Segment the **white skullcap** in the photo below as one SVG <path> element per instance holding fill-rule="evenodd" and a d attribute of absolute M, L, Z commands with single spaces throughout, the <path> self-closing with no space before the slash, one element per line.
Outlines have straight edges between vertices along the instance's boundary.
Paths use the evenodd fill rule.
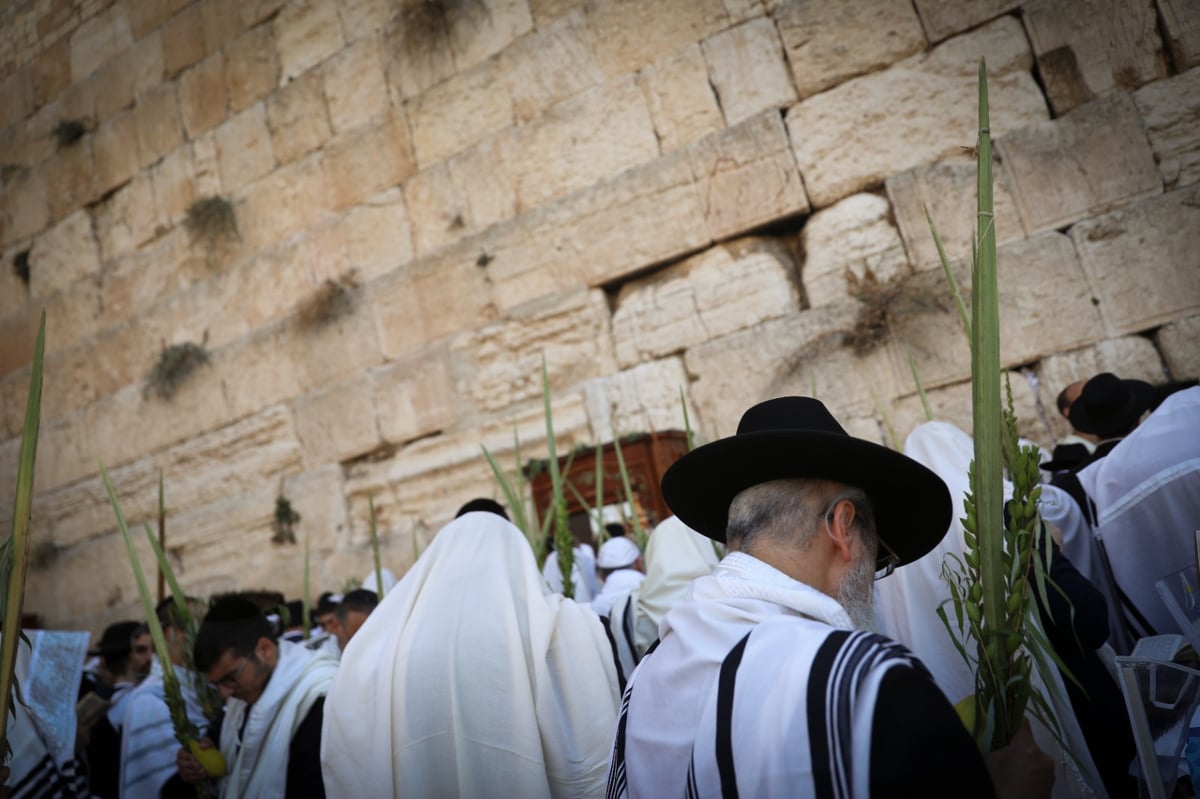
<path fill-rule="evenodd" d="M 597 568 L 614 569 L 630 566 L 640 557 L 640 552 L 636 544 L 627 537 L 614 537 L 606 541 L 600 548 L 596 561 Z"/>

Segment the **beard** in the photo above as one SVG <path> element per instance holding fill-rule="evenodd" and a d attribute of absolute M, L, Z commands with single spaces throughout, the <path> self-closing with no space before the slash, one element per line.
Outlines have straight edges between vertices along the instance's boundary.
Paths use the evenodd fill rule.
<path fill-rule="evenodd" d="M 864 556 L 843 578 L 837 589 L 835 598 L 847 613 L 855 629 L 870 631 L 875 628 L 875 614 L 873 600 L 873 588 L 875 572 L 875 559 L 872 552 L 868 556 Z"/>

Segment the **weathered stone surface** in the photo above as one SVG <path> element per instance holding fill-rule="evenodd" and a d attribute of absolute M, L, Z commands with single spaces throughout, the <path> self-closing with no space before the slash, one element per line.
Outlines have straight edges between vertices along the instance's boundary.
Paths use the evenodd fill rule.
<path fill-rule="evenodd" d="M 782 121 L 776 112 L 768 111 L 731 128 L 700 140 L 683 151 L 688 159 L 700 199 L 709 234 L 717 241 L 742 233 L 766 223 L 809 210 L 809 200 L 797 169 Z"/>
<path fill-rule="evenodd" d="M 35 300 L 41 300 L 87 276 L 96 274 L 99 270 L 98 244 L 93 232 L 91 218 L 86 211 L 80 210 L 61 221 L 34 240 L 29 257 L 30 265 L 30 297 Z"/>
<path fill-rule="evenodd" d="M 493 59 L 455 76 L 424 93 L 413 102 L 409 114 L 413 132 L 413 145 L 418 163 L 423 167 L 437 163 L 494 132 L 510 125 L 513 120 L 513 104 L 507 93 L 495 90 L 500 77 L 499 60 Z"/>
<path fill-rule="evenodd" d="M 241 0 L 201 0 L 200 5 L 206 52 L 213 53 L 221 49 L 223 45 L 232 40 L 242 31 Z"/>
<path fill-rule="evenodd" d="M 711 79 L 727 124 L 734 125 L 765 110 L 786 107 L 798 99 L 784 57 L 778 30 L 769 18 L 758 18 L 718 33 L 703 41 L 701 45 Z"/>
<path fill-rule="evenodd" d="M 290 234 L 313 225 L 326 213 L 327 189 L 324 172 L 318 153 L 278 168 L 249 186 L 244 195 L 244 202 L 238 203 L 235 208 L 243 244 L 249 251 L 256 251 Z"/>
<path fill-rule="evenodd" d="M 1093 294 L 1099 301 L 1099 309 L 1109 336 L 1141 331 L 1194 313 L 1200 305 L 1200 186 L 1194 185 L 1076 224 L 1070 231 Z"/>
<path fill-rule="evenodd" d="M 432 253 L 463 236 L 466 231 L 466 204 L 454 185 L 447 164 L 440 163 L 415 175 L 404 185 L 404 194 L 412 219 L 414 246 L 417 253 L 424 255 Z"/>
<path fill-rule="evenodd" d="M 154 236 L 160 220 L 155 204 L 151 177 L 147 171 L 135 175 L 132 180 L 98 205 L 95 211 L 96 227 L 102 262 L 108 262 L 134 250 Z"/>
<path fill-rule="evenodd" d="M 503 149 L 498 138 L 491 138 L 454 156 L 445 163 L 455 192 L 456 213 L 463 212 L 464 230 L 480 230 L 513 217 L 517 211 L 517 201 L 514 183 L 502 161 Z"/>
<path fill-rule="evenodd" d="M 1155 335 L 1155 343 L 1172 378 L 1179 380 L 1200 378 L 1200 347 L 1195 346 L 1200 339 L 1200 316 L 1190 316 L 1164 325 Z"/>
<path fill-rule="evenodd" d="M 576 12 L 562 17 L 520 38 L 500 54 L 500 70 L 508 84 L 512 105 L 512 113 L 519 122 L 529 121 L 551 105 L 602 83 L 604 76 L 594 55 L 582 13 Z"/>
<path fill-rule="evenodd" d="M 275 17 L 280 8 L 285 4 L 288 0 L 247 0 L 241 4 L 241 15 L 244 28 L 252 28 Z"/>
<path fill-rule="evenodd" d="M 1052 353 L 1089 344 L 1103 338 L 1103 327 L 1069 238 L 1055 233 L 1046 233 L 998 247 L 1000 339 L 1001 366 L 1008 367 L 1029 363 Z M 924 387 L 931 388 L 970 379 L 970 351 L 951 292 L 940 270 L 928 270 L 909 279 L 898 299 L 891 303 L 888 311 L 896 316 L 890 330 L 890 345 L 895 381 L 908 394 L 916 391 L 909 360 L 910 353 Z M 953 267 L 969 309 L 969 265 L 959 262 Z M 913 305 L 907 312 L 902 303 Z"/>
<path fill-rule="evenodd" d="M 0 129 L 14 125 L 25 119 L 34 110 L 33 95 L 33 88 L 28 69 L 21 69 L 13 72 L 0 82 Z"/>
<path fill-rule="evenodd" d="M 1159 194 L 1162 186 L 1152 153 L 1137 118 L 1137 112 L 1128 94 L 1116 92 L 1079 108 L 1058 120 L 1031 125 L 999 139 L 996 146 L 1012 180 L 1016 202 L 1026 229 L 1031 233 L 1062 228 L 1081 219 L 1143 197 Z"/>
<path fill-rule="evenodd" d="M 410 356 L 404 356 L 382 368 L 372 371 L 369 376 L 374 407 L 380 433 L 389 442 L 401 444 L 453 427 L 458 417 L 458 403 L 450 370 L 449 353 L 445 346 L 436 346 Z"/>
<path fill-rule="evenodd" d="M 266 110 L 262 103 L 257 103 L 229 119 L 214 132 L 222 184 L 227 192 L 234 195 L 243 186 L 265 175 L 275 167 L 275 159 L 268 127 Z"/>
<path fill-rule="evenodd" d="M 1150 84 L 1138 90 L 1133 97 L 1163 182 L 1168 189 L 1189 185 L 1200 180 L 1200 118 L 1200 66 L 1178 76 Z"/>
<path fill-rule="evenodd" d="M 122 50 L 132 44 L 133 40 L 131 29 L 124 4 L 117 4 L 83 22 L 70 36 L 70 54 L 71 76 L 77 82 L 87 77 Z"/>
<path fill-rule="evenodd" d="M 1200 63 L 1200 5 L 1194 0 L 1157 0 L 1156 5 L 1165 30 L 1166 43 L 1176 70 L 1182 71 Z"/>
<path fill-rule="evenodd" d="M 346 0 L 339 5 L 344 32 L 348 41 L 353 41 L 362 37 L 373 38 L 385 27 L 392 12 L 391 4 L 386 0 Z"/>
<path fill-rule="evenodd" d="M 72 482 L 95 472 L 95 454 L 91 451 L 85 411 L 79 410 L 68 416 L 44 420 L 39 428 L 39 450 L 35 465 L 34 481 L 42 490 L 52 489 Z"/>
<path fill-rule="evenodd" d="M 47 170 L 43 167 L 19 170 L 6 187 L 7 195 L 3 211 L 4 224 L 0 227 L 3 231 L 5 243 L 9 243 L 22 240 L 41 231 L 50 222 L 50 209 L 46 179 Z"/>
<path fill-rule="evenodd" d="M 1100 341 L 1084 348 L 1059 352 L 1042 359 L 1037 367 L 1039 383 L 1038 393 L 1046 421 L 1053 439 L 1061 439 L 1071 431 L 1070 425 L 1057 410 L 1056 397 L 1068 385 L 1079 380 L 1086 380 L 1103 372 L 1111 372 L 1124 379 L 1138 379 L 1157 384 L 1163 381 L 1163 363 L 1151 340 L 1140 336 L 1127 336 Z"/>
<path fill-rule="evenodd" d="M 226 83 L 224 71 L 224 57 L 219 51 L 184 72 L 179 79 L 179 98 L 182 121 L 188 138 L 193 139 L 224 121 L 227 108 Z"/>
<path fill-rule="evenodd" d="M 86 85 L 95 96 L 95 113 L 97 121 L 103 121 L 115 112 L 131 107 L 134 102 L 159 86 L 163 79 L 164 63 L 161 31 L 156 31 L 151 35 L 140 39 L 112 59 L 91 78 Z"/>
<path fill-rule="evenodd" d="M 177 103 L 174 84 L 165 84 L 142 99 L 135 108 L 134 112 L 137 131 L 137 142 L 140 166 L 146 167 L 177 147 L 183 140 L 183 133 Z"/>
<path fill-rule="evenodd" d="M 342 219 L 341 225 L 346 241 L 348 263 L 364 281 L 369 281 L 411 260 L 413 253 L 411 226 L 403 195 L 399 189 L 393 188 L 367 198 L 364 202 L 348 210 Z"/>
<path fill-rule="evenodd" d="M 267 24 L 247 31 L 226 46 L 227 61 L 226 78 L 231 113 L 237 113 L 271 92 L 279 84 L 280 66 L 275 46 L 273 28 Z"/>
<path fill-rule="evenodd" d="M 775 15 L 798 96 L 804 98 L 836 85 L 849 78 L 889 65 L 924 49 L 926 41 L 912 4 L 898 0 L 862 0 L 852 3 L 825 4 L 814 0 L 792 0 L 776 6 Z"/>
<path fill-rule="evenodd" d="M 955 260 L 969 258 L 976 220 L 975 207 L 977 167 L 974 160 L 964 153 L 934 164 L 923 165 L 891 177 L 886 180 L 887 195 L 910 262 L 916 269 L 937 268 L 940 260 L 926 214 L 926 208 L 937 229 L 948 258 Z M 993 203 L 997 241 L 1002 244 L 1024 238 L 1027 234 L 1014 201 L 1007 162 L 996 160 L 993 165 Z"/>
<path fill-rule="evenodd" d="M 292 81 L 270 96 L 267 101 L 267 112 L 275 155 L 280 164 L 285 164 L 308 153 L 325 143 L 331 134 L 319 73 L 314 71 L 300 79 Z"/>
<path fill-rule="evenodd" d="M 628 168 L 655 158 L 660 153 L 653 126 L 644 98 L 631 77 L 581 93 L 551 108 L 540 119 L 514 130 L 504 161 L 514 166 L 519 209 L 532 208 L 620 173 Z"/>
<path fill-rule="evenodd" d="M 617 436 L 636 432 L 661 431 L 684 428 L 680 391 L 684 390 L 684 397 L 689 382 L 681 357 L 669 357 L 664 359 L 640 364 L 612 375 L 591 380 L 584 385 L 584 395 L 592 428 L 597 439 L 601 441 L 611 441 Z"/>
<path fill-rule="evenodd" d="M 220 163 L 217 149 L 215 132 L 210 132 L 192 142 L 192 154 L 194 166 L 195 194 L 199 197 L 211 197 L 223 194 L 220 172 Z"/>
<path fill-rule="evenodd" d="M 203 24 L 199 4 L 193 4 L 184 8 L 169 19 L 164 25 L 162 31 L 162 40 L 165 74 L 168 79 L 172 79 L 188 67 L 204 58 L 206 53 Z"/>
<path fill-rule="evenodd" d="M 370 379 L 366 374 L 354 376 L 325 390 L 299 398 L 294 404 L 296 426 L 306 466 L 311 467 L 349 459 L 377 448 L 382 442 L 373 404 Z"/>
<path fill-rule="evenodd" d="M 898 232 L 890 220 L 891 210 L 887 200 L 877 195 L 857 193 L 816 213 L 806 222 L 801 234 L 804 256 L 802 274 L 804 289 L 810 307 L 841 302 L 852 296 L 847 285 L 847 269 L 861 279 L 868 271 L 882 281 L 903 277 L 911 272 Z"/>
<path fill-rule="evenodd" d="M 916 10 L 920 17 L 927 36 L 931 42 L 937 42 L 999 16 L 1020 5 L 1020 0 L 915 0 Z"/>
<path fill-rule="evenodd" d="M 494 413 L 516 404 L 536 399 L 542 392 L 540 369 L 544 357 L 552 394 L 555 388 L 565 388 L 587 378 L 614 371 L 609 313 L 603 291 L 584 290 L 546 299 L 512 311 L 507 318 L 454 337 L 450 343 L 456 392 L 462 401 L 473 405 L 476 412 Z"/>
<path fill-rule="evenodd" d="M 711 35 L 729 24 L 728 14 L 719 0 L 669 0 L 655 3 L 608 3 L 584 4 L 598 61 L 607 76 L 622 75 L 634 71 L 666 54 Z"/>
<path fill-rule="evenodd" d="M 388 120 L 383 124 L 349 132 L 334 139 L 324 148 L 323 159 L 329 196 L 326 200 L 329 206 L 336 209 L 357 203 L 369 196 L 398 184 L 413 173 L 414 165 L 406 128 L 402 120 Z"/>
<path fill-rule="evenodd" d="M 674 150 L 724 127 L 724 120 L 708 75 L 707 66 L 698 44 L 692 44 L 659 59 L 638 72 L 637 81 L 646 98 L 662 152 Z"/>
<path fill-rule="evenodd" d="M 1022 5 L 1022 16 L 1031 41 L 1050 104 L 1056 114 L 1061 114 L 1115 89 L 1131 90 L 1167 74 L 1153 0 L 1032 0 Z"/>
<path fill-rule="evenodd" d="M 333 132 L 342 132 L 359 126 L 382 116 L 388 107 L 389 99 L 377 42 L 373 37 L 360 40 L 329 60 L 323 68 L 324 76 L 324 92 Z"/>
<path fill-rule="evenodd" d="M 296 0 L 285 5 L 273 23 L 282 71 L 281 78 L 282 83 L 298 78 L 314 66 L 341 49 L 345 42 L 336 4 L 314 0 Z"/>
<path fill-rule="evenodd" d="M 1025 374 L 1020 371 L 1011 371 L 1009 375 L 1019 436 L 1049 449 L 1053 448 L 1054 437 L 1044 421 L 1038 399 Z M 934 421 L 950 423 L 969 434 L 973 433 L 971 383 L 966 381 L 929 390 L 926 395 Z M 886 420 L 882 425 L 885 431 L 885 441 L 894 432 L 896 442 L 886 441 L 890 445 L 900 450 L 909 434 L 917 427 L 927 421 L 919 395 L 910 395 L 880 406 Z"/>
<path fill-rule="evenodd" d="M 46 48 L 34 58 L 30 66 L 30 77 L 33 93 L 33 105 L 40 106 L 51 100 L 68 88 L 71 82 L 71 66 L 68 39 L 64 38 Z"/>
<path fill-rule="evenodd" d="M 141 0 L 140 2 L 128 4 L 128 13 L 134 39 L 141 39 L 162 25 L 181 4 L 175 0 Z"/>
<path fill-rule="evenodd" d="M 124 112 L 111 117 L 99 126 L 93 135 L 92 141 L 95 170 L 96 190 L 102 194 L 110 191 L 127 182 L 138 168 L 138 156 L 135 118 L 133 112 Z"/>
<path fill-rule="evenodd" d="M 990 110 L 995 129 L 1014 129 L 1046 118 L 1046 109 L 1040 92 L 1030 74 L 1031 55 L 1019 22 L 1007 17 L 900 62 L 886 70 L 846 81 L 834 88 L 801 101 L 787 112 L 788 129 L 808 194 L 818 208 L 907 169 L 957 152 L 960 146 L 973 144 L 977 137 L 975 112 L 978 58 L 985 57 L 988 63 Z M 874 109 L 864 120 L 862 108 Z"/>
<path fill-rule="evenodd" d="M 162 217 L 172 225 L 183 221 L 188 209 L 196 198 L 195 190 L 194 169 L 190 145 L 185 145 L 177 149 L 153 166 L 150 170 L 156 205 Z"/>
<path fill-rule="evenodd" d="M 800 296 L 795 265 L 783 248 L 766 239 L 746 239 L 713 248 L 643 279 L 626 284 L 618 295 L 612 321 L 612 332 L 617 363 L 624 367 L 677 352 L 705 341 L 800 310 Z M 728 291 L 735 284 L 737 292 Z"/>
<path fill-rule="evenodd" d="M 299 531 L 310 543 L 314 552 L 330 552 L 346 530 L 348 522 L 344 480 L 342 469 L 335 465 L 326 465 L 289 477 L 284 481 L 283 490 L 300 516 Z M 313 586 L 334 585 L 314 577 Z M 301 558 L 304 547 L 301 541 Z"/>
<path fill-rule="evenodd" d="M 451 25 L 451 44 L 457 70 L 464 71 L 505 49 L 511 42 L 532 30 L 532 20 L 529 13 L 527 0 L 496 0 L 487 5 L 486 12 L 476 20 L 463 20 L 461 24 Z"/>
<path fill-rule="evenodd" d="M 872 407 L 872 397 L 885 398 L 896 393 L 886 353 L 881 349 L 859 358 L 839 345 L 836 330 L 849 328 L 857 311 L 853 302 L 797 312 L 687 349 L 685 356 L 686 371 L 694 378 L 690 391 L 694 413 L 691 424 L 704 441 L 732 435 L 743 412 L 758 401 L 790 393 L 813 395 L 823 400 L 837 418 L 843 419 L 851 408 Z"/>
<path fill-rule="evenodd" d="M 95 173 L 90 136 L 56 152 L 46 162 L 46 181 L 51 218 L 58 221 L 95 197 Z"/>

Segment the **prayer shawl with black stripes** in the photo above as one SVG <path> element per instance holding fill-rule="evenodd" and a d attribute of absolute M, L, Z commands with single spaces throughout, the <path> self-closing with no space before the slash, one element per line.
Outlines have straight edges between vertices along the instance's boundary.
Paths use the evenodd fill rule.
<path fill-rule="evenodd" d="M 844 609 L 833 599 L 742 552 L 729 554 L 711 575 L 695 580 L 688 598 L 663 618 L 661 644 L 645 656 L 628 685 L 619 719 L 608 788 L 609 797 L 719 796 L 736 797 L 991 796 L 992 790 L 981 755 L 954 712 L 919 662 L 903 647 L 877 635 L 853 631 Z"/>
<path fill-rule="evenodd" d="M 163 785 L 177 772 L 176 758 L 180 745 L 175 738 L 169 708 L 166 703 L 161 666 L 156 658 L 151 664 L 151 674 L 129 695 L 123 728 L 120 773 L 121 799 L 159 799 Z M 209 725 L 195 690 L 197 677 L 190 671 L 177 665 L 174 670 L 180 684 L 180 690 L 186 704 L 188 719 L 202 731 Z"/>

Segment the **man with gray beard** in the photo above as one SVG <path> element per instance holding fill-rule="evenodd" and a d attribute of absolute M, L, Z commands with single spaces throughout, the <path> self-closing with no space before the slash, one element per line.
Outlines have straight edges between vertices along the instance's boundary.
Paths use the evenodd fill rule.
<path fill-rule="evenodd" d="M 696 449 L 675 463 L 663 477 L 662 493 L 672 511 L 690 528 L 727 545 L 728 553 L 711 575 L 695 579 L 685 600 L 666 614 L 660 625 L 660 642 L 642 659 L 625 692 L 609 776 L 608 797 L 709 796 L 804 797 L 1015 796 L 1028 799 L 1050 795 L 1053 765 L 1034 745 L 1028 724 L 1009 747 L 984 758 L 923 665 L 903 646 L 873 633 L 872 582 L 931 550 L 948 530 L 952 511 L 948 488 L 932 471 L 901 454 L 848 435 L 818 400 L 788 396 L 756 405 L 743 416 L 736 435 Z"/>

